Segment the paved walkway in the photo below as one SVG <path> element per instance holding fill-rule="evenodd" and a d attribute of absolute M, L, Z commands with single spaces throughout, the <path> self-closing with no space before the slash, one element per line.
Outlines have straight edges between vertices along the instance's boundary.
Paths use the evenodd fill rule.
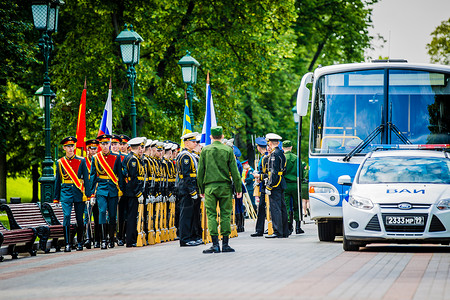
<path fill-rule="evenodd" d="M 12 261 L 8 255 L 0 266 L 0 299 L 146 299 L 284 299 L 448 299 L 450 294 L 450 256 L 448 247 L 422 246 L 374 246 L 365 248 L 359 252 L 344 252 L 340 242 L 328 243 L 318 242 L 315 224 L 303 225 L 306 233 L 285 239 L 250 238 L 250 233 L 255 223 L 246 221 L 246 232 L 231 240 L 230 245 L 236 249 L 236 253 L 225 253 L 206 255 L 201 253 L 207 246 L 180 248 L 177 242 L 173 242 L 131 249 L 123 247 L 105 250 L 93 249 L 80 252 L 40 254 L 35 257 L 21 257 Z"/>

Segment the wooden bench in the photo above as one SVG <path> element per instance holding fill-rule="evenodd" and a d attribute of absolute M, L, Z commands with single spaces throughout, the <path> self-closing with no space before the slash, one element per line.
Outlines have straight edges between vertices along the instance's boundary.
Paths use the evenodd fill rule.
<path fill-rule="evenodd" d="M 47 222 L 41 212 L 39 205 L 36 203 L 24 203 L 20 204 L 6 204 L 0 205 L 0 211 L 6 211 L 10 224 L 10 229 L 16 229 L 35 228 L 37 235 L 40 239 L 39 244 L 39 248 L 47 253 L 51 250 L 47 248 L 47 242 L 49 238 L 52 239 L 51 247 L 55 247 L 56 251 L 60 251 L 61 247 L 58 243 L 58 238 L 64 238 L 64 230 L 62 225 L 52 225 Z"/>
<path fill-rule="evenodd" d="M 37 231 L 33 228 L 22 229 L 8 230 L 0 221 L 0 246 L 8 246 L 8 254 L 12 256 L 13 260 L 17 258 L 19 253 L 24 252 L 28 252 L 32 256 L 36 256 L 36 250 L 32 249 L 37 236 Z M 0 255 L 0 261 L 3 261 L 3 256 Z"/>

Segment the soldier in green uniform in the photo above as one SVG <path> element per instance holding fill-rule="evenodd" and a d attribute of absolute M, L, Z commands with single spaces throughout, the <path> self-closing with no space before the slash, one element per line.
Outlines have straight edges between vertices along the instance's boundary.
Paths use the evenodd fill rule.
<path fill-rule="evenodd" d="M 296 228 L 295 230 L 296 234 L 300 234 L 305 232 L 301 228 L 301 224 L 299 214 L 298 196 L 297 175 L 297 163 L 298 159 L 296 154 L 292 153 L 292 142 L 289 140 L 284 140 L 282 146 L 286 159 L 286 168 L 284 176 L 286 182 L 285 197 L 285 202 L 287 210 L 288 215 L 288 219 L 289 231 L 293 233 L 293 223 L 292 216 L 295 220 L 296 224 Z M 290 215 L 291 210 L 294 214 Z"/>
<path fill-rule="evenodd" d="M 218 234 L 217 211 L 215 211 L 219 202 L 220 212 L 220 226 L 223 237 L 222 246 L 222 252 L 234 252 L 234 249 L 229 246 L 229 236 L 231 232 L 231 224 L 232 196 L 233 198 L 231 185 L 233 181 L 237 197 L 242 197 L 242 186 L 233 151 L 233 149 L 221 143 L 223 136 L 223 130 L 221 126 L 211 127 L 211 134 L 212 144 L 203 148 L 200 157 L 197 176 L 197 182 L 199 187 L 200 195 L 205 197 L 205 204 L 208 223 L 208 227 L 210 231 L 213 244 L 209 249 L 203 251 L 203 253 L 217 253 L 221 252 L 219 245 Z"/>

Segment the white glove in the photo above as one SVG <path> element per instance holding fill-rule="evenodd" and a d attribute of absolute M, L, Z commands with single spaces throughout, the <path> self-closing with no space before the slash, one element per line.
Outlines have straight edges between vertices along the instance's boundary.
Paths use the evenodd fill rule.
<path fill-rule="evenodd" d="M 93 197 L 90 199 L 90 203 L 92 206 L 95 205 L 96 201 L 96 199 L 97 198 Z"/>
<path fill-rule="evenodd" d="M 145 203 L 146 205 L 150 203 L 151 202 L 150 197 L 147 197 L 145 201 Z"/>
<path fill-rule="evenodd" d="M 255 170 L 255 172 L 254 170 L 252 174 L 255 178 L 258 177 L 259 177 L 259 172 Z"/>
<path fill-rule="evenodd" d="M 144 203 L 144 199 L 143 195 L 142 195 L 138 197 L 138 200 L 139 204 L 143 204 Z"/>
<path fill-rule="evenodd" d="M 258 205 L 259 205 L 260 201 L 260 197 L 255 197 L 255 204 Z"/>
<path fill-rule="evenodd" d="M 266 188 L 265 191 L 266 196 L 267 195 L 271 195 L 271 191 Z"/>
<path fill-rule="evenodd" d="M 192 199 L 196 200 L 197 198 L 198 200 L 198 194 L 194 194 L 196 195 L 192 196 Z"/>

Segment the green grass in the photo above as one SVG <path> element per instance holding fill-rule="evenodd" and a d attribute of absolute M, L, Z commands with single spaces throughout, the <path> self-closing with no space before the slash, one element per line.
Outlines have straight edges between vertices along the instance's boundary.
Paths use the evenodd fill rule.
<path fill-rule="evenodd" d="M 9 203 L 11 197 L 20 197 L 22 202 L 22 203 L 27 202 L 31 202 L 32 198 L 32 183 L 30 179 L 23 177 L 19 177 L 21 178 L 7 178 L 7 202 Z"/>

